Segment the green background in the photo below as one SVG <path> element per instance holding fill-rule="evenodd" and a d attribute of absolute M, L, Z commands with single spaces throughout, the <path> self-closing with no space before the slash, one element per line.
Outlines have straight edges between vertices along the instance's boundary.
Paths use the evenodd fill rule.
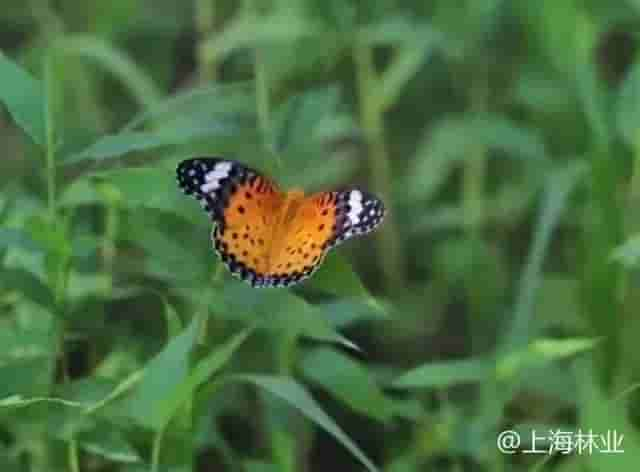
<path fill-rule="evenodd" d="M 640 91 L 640 1 L 372 0 L 171 1 L 167 0 L 7 0 L 0 14 L 0 471 L 82 472 L 292 471 L 631 471 L 640 465 L 638 266 L 640 262 Z M 341 245 L 310 280 L 291 290 L 256 290 L 230 277 L 211 250 L 207 215 L 175 186 L 175 166 L 181 159 L 198 155 L 222 155 L 258 168 L 284 186 L 316 191 L 358 184 L 382 197 L 390 211 L 376 234 Z M 617 433 L 624 453 L 562 451 L 557 443 L 533 440 L 557 432 Z M 495 441 L 503 430 L 518 431 L 522 442 L 513 455 L 500 452 Z M 534 446 L 543 454 L 525 454 Z"/>

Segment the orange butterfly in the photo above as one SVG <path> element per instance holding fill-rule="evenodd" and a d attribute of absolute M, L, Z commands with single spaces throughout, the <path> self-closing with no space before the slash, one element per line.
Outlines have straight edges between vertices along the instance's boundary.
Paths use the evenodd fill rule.
<path fill-rule="evenodd" d="M 176 169 L 178 184 L 186 194 L 194 195 L 209 214 L 215 226 L 212 232 L 213 243 L 222 260 L 231 272 L 255 287 L 282 287 L 292 285 L 308 277 L 316 270 L 329 249 L 346 239 L 369 232 L 381 223 L 385 210 L 382 201 L 369 193 L 356 189 L 322 192 L 307 196 L 299 188 L 283 192 L 270 180 L 239 162 L 217 158 L 195 158 L 182 161 Z"/>

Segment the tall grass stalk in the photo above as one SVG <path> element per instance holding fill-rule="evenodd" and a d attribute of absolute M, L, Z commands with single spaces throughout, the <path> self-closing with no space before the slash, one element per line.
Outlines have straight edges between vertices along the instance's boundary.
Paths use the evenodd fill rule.
<path fill-rule="evenodd" d="M 487 169 L 487 149 L 485 144 L 478 144 L 472 151 L 472 153 L 466 161 L 464 169 L 462 194 L 465 226 L 468 237 L 473 240 L 479 238 L 483 221 L 484 205 L 484 191 Z M 486 111 L 487 105 L 488 86 L 486 75 L 480 72 L 472 87 L 470 101 L 470 110 L 473 115 L 477 115 Z"/>
<path fill-rule="evenodd" d="M 56 94 L 54 81 L 55 57 L 55 53 L 51 50 L 46 56 L 44 62 L 44 78 L 46 99 L 44 103 L 45 107 L 46 139 L 46 148 L 45 152 L 46 166 L 47 192 L 47 201 L 48 213 L 50 224 L 54 224 L 56 217 L 56 173 L 55 150 L 55 98 Z"/>
<path fill-rule="evenodd" d="M 163 436 L 164 438 L 165 427 L 161 428 L 154 436 L 152 448 L 151 467 L 151 472 L 160 472 L 160 456 L 162 444 Z"/>
<path fill-rule="evenodd" d="M 471 266 L 478 263 L 478 259 L 482 257 L 478 252 L 482 251 L 483 231 L 483 223 L 485 219 L 485 188 L 486 184 L 488 151 L 486 144 L 479 142 L 474 145 L 464 164 L 462 183 L 462 202 L 464 225 L 466 236 L 471 245 Z M 470 323 L 476 326 L 472 329 L 471 346 L 473 352 L 478 352 L 486 347 L 484 340 L 474 334 L 484 332 L 479 324 L 486 322 L 486 315 L 482 311 L 488 309 L 484 304 L 483 286 L 474 279 L 467 284 L 467 290 L 470 303 L 469 309 L 474 313 L 470 316 Z M 487 111 L 489 86 L 486 70 L 480 66 L 470 90 L 469 111 L 472 116 L 476 116 Z"/>
<path fill-rule="evenodd" d="M 369 158 L 373 184 L 375 191 L 383 196 L 388 205 L 391 200 L 392 187 L 391 176 L 391 166 L 385 143 L 383 118 L 384 106 L 381 99 L 381 92 L 378 87 L 379 83 L 373 61 L 373 51 L 371 47 L 366 45 L 357 45 L 353 52 L 355 61 L 361 125 L 369 148 Z M 401 245 L 393 211 L 387 211 L 386 220 L 380 229 L 379 244 L 379 255 L 384 275 L 386 288 L 389 293 L 401 294 L 405 284 L 405 265 L 403 261 Z"/>

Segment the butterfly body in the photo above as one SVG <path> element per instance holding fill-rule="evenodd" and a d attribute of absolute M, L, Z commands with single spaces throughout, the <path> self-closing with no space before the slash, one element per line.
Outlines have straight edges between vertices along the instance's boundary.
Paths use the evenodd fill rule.
<path fill-rule="evenodd" d="M 292 189 L 286 192 L 279 190 L 274 183 L 254 170 L 236 161 L 213 158 L 196 158 L 183 161 L 177 167 L 177 182 L 185 193 L 196 197 L 215 224 L 212 234 L 213 244 L 223 261 L 232 273 L 254 286 L 288 286 L 307 278 L 316 270 L 329 249 L 339 243 L 354 236 L 371 231 L 382 221 L 384 210 L 383 202 L 372 195 L 357 189 L 323 192 L 306 196 L 301 189 Z"/>

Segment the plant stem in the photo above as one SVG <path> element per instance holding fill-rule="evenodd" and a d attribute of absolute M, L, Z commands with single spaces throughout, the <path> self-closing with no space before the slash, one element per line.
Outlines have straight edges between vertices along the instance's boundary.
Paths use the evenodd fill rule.
<path fill-rule="evenodd" d="M 70 441 L 69 446 L 68 452 L 69 458 L 69 464 L 71 472 L 80 472 L 79 459 L 78 446 L 76 440 L 72 438 Z"/>
<path fill-rule="evenodd" d="M 487 157 L 487 151 L 486 146 L 482 143 L 478 143 L 470 157 L 466 160 L 464 169 L 463 180 L 463 203 L 465 227 L 470 238 L 473 239 L 480 237 L 481 227 L 483 222 L 484 204 L 484 189 L 486 177 Z M 470 106 L 472 115 L 476 116 L 486 111 L 488 89 L 486 77 L 482 72 L 473 85 L 471 92 L 471 102 Z"/>
<path fill-rule="evenodd" d="M 207 39 L 215 33 L 216 21 L 216 10 L 214 0 L 196 0 L 195 5 L 195 23 L 199 38 L 198 55 L 198 69 L 199 81 L 202 83 L 218 81 L 218 67 L 217 58 L 209 54 L 205 54 L 203 46 Z"/>
<path fill-rule="evenodd" d="M 160 455 L 162 442 L 165 430 L 164 427 L 155 434 L 152 447 L 151 472 L 159 472 L 159 467 Z"/>
<path fill-rule="evenodd" d="M 354 55 L 360 106 L 360 117 L 361 123 L 369 149 L 369 156 L 373 185 L 375 189 L 382 197 L 389 207 L 392 191 L 392 178 L 390 162 L 385 143 L 383 116 L 383 105 L 379 97 L 378 83 L 373 61 L 373 52 L 371 47 L 364 45 L 358 45 L 354 51 Z M 379 231 L 379 254 L 385 278 L 385 282 L 388 293 L 398 293 L 404 288 L 405 280 L 405 266 L 402 254 L 401 242 L 392 211 L 387 211 L 386 220 Z"/>
<path fill-rule="evenodd" d="M 54 225 L 56 213 L 56 177 L 55 154 L 55 130 L 54 126 L 55 120 L 55 105 L 54 66 L 55 68 L 54 56 L 55 52 L 50 51 L 45 58 L 44 69 L 44 79 L 46 90 L 45 110 L 46 132 L 46 153 L 47 191 L 47 203 L 50 223 Z"/>
<path fill-rule="evenodd" d="M 470 275 L 467 279 L 466 290 L 472 314 L 471 318 L 472 330 L 471 343 L 472 352 L 478 353 L 491 347 L 487 343 L 486 336 L 479 336 L 474 333 L 483 333 L 484 329 L 481 325 L 487 318 L 488 314 L 483 312 L 494 308 L 487 303 L 486 294 L 486 286 L 483 282 L 482 275 L 473 269 L 480 263 L 481 255 L 482 232 L 485 219 L 485 184 L 487 169 L 487 148 L 485 142 L 477 142 L 464 162 L 462 185 L 462 202 L 464 225 L 467 240 L 471 248 L 471 258 L 469 262 L 472 269 Z M 470 92 L 470 114 L 476 119 L 488 109 L 488 81 L 486 70 L 480 65 L 472 84 Z"/>
<path fill-rule="evenodd" d="M 46 159 L 47 185 L 47 204 L 49 224 L 52 228 L 57 224 L 67 225 L 66 221 L 58 222 L 56 198 L 56 110 L 57 99 L 56 78 L 56 53 L 54 44 L 47 53 L 44 60 L 45 111 L 46 143 L 45 155 Z M 60 273 L 56 274 L 51 282 L 53 286 L 55 302 L 54 310 L 58 311 L 58 354 L 55 358 L 60 359 L 62 372 L 63 382 L 69 383 L 64 346 L 66 329 L 64 319 L 60 312 L 60 308 L 64 303 L 68 278 L 68 260 L 59 267 Z M 69 442 L 68 453 L 69 467 L 72 472 L 80 472 L 78 446 L 76 440 L 72 437 Z"/>
<path fill-rule="evenodd" d="M 270 118 L 270 86 L 268 78 L 267 69 L 264 59 L 264 53 L 260 48 L 256 48 L 255 53 L 255 73 L 256 103 L 258 120 L 258 124 L 263 141 L 268 149 L 273 152 L 275 159 L 275 163 L 278 170 L 283 169 L 283 163 L 278 152 L 275 152 L 273 148 L 273 141 L 271 133 Z"/>

